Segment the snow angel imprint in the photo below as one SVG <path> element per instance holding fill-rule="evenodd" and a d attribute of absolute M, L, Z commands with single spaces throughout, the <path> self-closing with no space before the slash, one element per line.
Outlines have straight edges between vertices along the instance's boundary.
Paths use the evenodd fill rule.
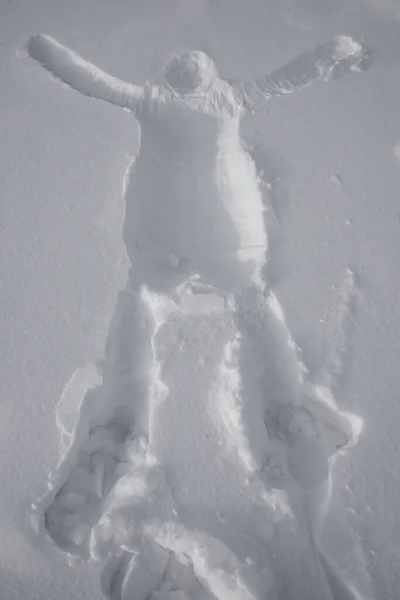
<path fill-rule="evenodd" d="M 258 335 L 261 359 L 268 367 L 269 376 L 281 381 L 280 400 L 269 398 L 259 412 L 246 410 L 245 401 L 237 407 L 246 432 L 268 425 L 268 411 L 276 402 L 271 427 L 279 428 L 279 437 L 302 435 L 309 425 L 304 425 L 307 409 L 300 417 L 290 410 L 302 406 L 301 396 L 311 396 L 307 372 L 286 324 L 279 302 L 263 277 L 268 249 L 262 199 L 254 163 L 244 148 L 240 136 L 240 121 L 245 113 L 259 103 L 361 67 L 365 57 L 362 47 L 349 37 L 341 36 L 300 56 L 279 71 L 251 82 L 232 83 L 219 77 L 215 63 L 203 51 L 189 51 L 175 58 L 166 66 L 164 84 L 137 86 L 108 75 L 50 37 L 42 34 L 31 37 L 28 46 L 29 55 L 73 89 L 90 97 L 106 101 L 131 111 L 140 123 L 140 147 L 127 185 L 124 239 L 131 265 L 126 287 L 119 295 L 108 337 L 101 385 L 87 393 L 82 403 L 70 446 L 52 481 L 51 489 L 45 500 L 44 519 L 46 530 L 55 542 L 69 552 L 95 556 L 99 547 L 91 531 L 99 527 L 106 499 L 119 477 L 124 449 L 128 442 L 134 446 L 134 458 L 138 465 L 146 453 L 152 413 L 156 404 L 153 395 L 162 389 L 154 342 L 155 334 L 169 312 L 176 309 L 187 294 L 210 289 L 224 297 L 231 310 L 240 337 L 249 339 L 248 349 Z M 332 450 L 349 443 L 354 436 L 351 422 L 335 407 L 333 399 L 322 403 L 315 385 L 314 401 L 308 406 L 319 407 L 311 417 L 311 427 L 318 421 L 325 421 L 327 430 L 336 432 Z M 292 475 L 302 487 L 319 486 L 328 473 L 329 452 L 321 458 L 317 480 L 310 482 L 298 466 Z M 244 461 L 247 471 L 261 472 L 263 457 L 258 455 L 249 435 L 249 450 Z"/>

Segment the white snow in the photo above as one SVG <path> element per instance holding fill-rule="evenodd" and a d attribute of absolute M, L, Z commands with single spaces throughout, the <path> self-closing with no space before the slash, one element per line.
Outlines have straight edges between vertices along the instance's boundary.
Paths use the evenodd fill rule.
<path fill-rule="evenodd" d="M 0 196 L 2 313 L 0 511 L 0 596 L 6 600 L 109 598 L 113 600 L 397 600 L 400 584 L 398 386 L 399 330 L 399 114 L 400 21 L 395 3 L 358 0 L 337 3 L 285 0 L 273 7 L 261 2 L 187 0 L 135 2 L 41 2 L 32 6 L 17 2 L 0 7 L 1 157 L 2 190 Z"/>

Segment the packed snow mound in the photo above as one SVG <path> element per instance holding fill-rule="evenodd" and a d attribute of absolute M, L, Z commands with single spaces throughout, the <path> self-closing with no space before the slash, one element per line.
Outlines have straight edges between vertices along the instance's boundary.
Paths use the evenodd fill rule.
<path fill-rule="evenodd" d="M 350 36 L 341 35 L 337 36 L 336 43 L 336 48 L 335 57 L 339 60 L 361 53 L 363 49 L 362 45 L 351 38 Z"/>

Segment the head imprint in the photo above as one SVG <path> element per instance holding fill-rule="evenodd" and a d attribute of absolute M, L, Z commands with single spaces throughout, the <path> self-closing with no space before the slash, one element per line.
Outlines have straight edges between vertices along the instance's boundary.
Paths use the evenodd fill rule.
<path fill-rule="evenodd" d="M 207 90 L 217 78 L 217 70 L 215 64 L 208 55 L 201 51 L 190 51 L 172 59 L 167 65 L 165 72 L 165 77 L 173 89 L 180 93 L 185 94 Z"/>

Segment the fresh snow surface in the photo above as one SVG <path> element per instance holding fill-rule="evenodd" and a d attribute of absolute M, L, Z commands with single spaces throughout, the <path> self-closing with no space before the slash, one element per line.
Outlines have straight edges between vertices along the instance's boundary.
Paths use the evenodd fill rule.
<path fill-rule="evenodd" d="M 395 0 L 283 0 L 275 5 L 258 0 L 84 1 L 41 0 L 33 4 L 17 0 L 0 5 L 1 149 L 1 383 L 0 599 L 28 600 L 398 600 L 400 585 L 400 489 L 399 382 L 400 212 L 397 195 L 400 181 L 400 10 Z"/>

